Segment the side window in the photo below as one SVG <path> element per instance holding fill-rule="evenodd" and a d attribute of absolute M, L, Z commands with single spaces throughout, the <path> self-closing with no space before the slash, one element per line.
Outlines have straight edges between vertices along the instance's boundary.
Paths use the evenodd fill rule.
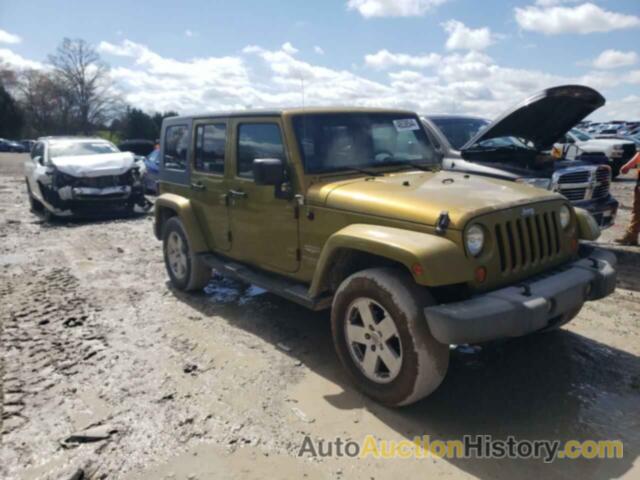
<path fill-rule="evenodd" d="M 280 127 L 274 123 L 253 123 L 249 124 L 240 124 L 238 130 L 237 169 L 237 175 L 246 178 L 253 178 L 253 170 L 252 168 L 253 160 L 257 158 L 278 158 L 285 162 L 285 156 Z"/>
<path fill-rule="evenodd" d="M 226 137 L 226 125 L 223 123 L 219 124 L 210 124 L 197 126 L 196 131 L 195 170 L 207 173 L 223 174 L 224 172 Z"/>
<path fill-rule="evenodd" d="M 167 127 L 165 134 L 164 155 L 164 168 L 167 169 L 184 171 L 186 168 L 187 153 L 189 128 L 185 125 L 176 125 Z"/>
<path fill-rule="evenodd" d="M 31 151 L 31 158 L 33 159 L 39 156 L 40 157 L 42 158 L 44 154 L 44 144 L 42 143 L 37 143 L 33 148 Z"/>

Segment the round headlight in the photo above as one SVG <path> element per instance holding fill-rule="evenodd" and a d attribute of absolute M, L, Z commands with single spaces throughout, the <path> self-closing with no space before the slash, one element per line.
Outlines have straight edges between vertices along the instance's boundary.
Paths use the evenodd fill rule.
<path fill-rule="evenodd" d="M 567 205 L 563 205 L 560 210 L 559 213 L 559 217 L 560 223 L 562 228 L 565 229 L 569 226 L 571 218 L 571 212 L 568 206 Z"/>
<path fill-rule="evenodd" d="M 473 225 L 468 228 L 466 233 L 465 240 L 466 246 L 469 253 L 473 256 L 478 256 L 481 252 L 484 246 L 485 236 L 483 228 L 479 225 Z"/>

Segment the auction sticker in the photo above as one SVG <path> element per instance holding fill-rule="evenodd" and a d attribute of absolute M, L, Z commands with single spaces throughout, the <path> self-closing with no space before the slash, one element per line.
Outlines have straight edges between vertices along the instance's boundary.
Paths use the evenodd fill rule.
<path fill-rule="evenodd" d="M 407 131 L 419 130 L 420 128 L 416 119 L 412 118 L 404 119 L 393 120 L 393 124 L 398 132 Z"/>

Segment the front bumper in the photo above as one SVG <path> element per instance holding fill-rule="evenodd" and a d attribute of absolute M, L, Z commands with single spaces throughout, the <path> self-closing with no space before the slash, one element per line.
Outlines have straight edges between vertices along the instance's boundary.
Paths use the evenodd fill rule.
<path fill-rule="evenodd" d="M 572 203 L 573 206 L 584 209 L 590 212 L 602 230 L 611 227 L 615 222 L 619 206 L 619 202 L 613 197 L 610 195 L 600 200 L 590 200 Z"/>
<path fill-rule="evenodd" d="M 445 304 L 425 308 L 424 313 L 433 336 L 441 343 L 454 344 L 477 343 L 502 338 L 522 336 L 566 321 L 580 309 L 585 301 L 597 300 L 606 297 L 614 291 L 616 280 L 616 258 L 613 253 L 598 249 L 592 249 L 582 258 L 561 268 L 530 279 L 517 285 L 476 296 L 464 301 Z"/>

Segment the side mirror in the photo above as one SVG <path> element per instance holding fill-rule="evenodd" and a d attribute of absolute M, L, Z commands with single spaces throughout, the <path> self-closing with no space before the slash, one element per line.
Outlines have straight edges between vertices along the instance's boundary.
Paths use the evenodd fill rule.
<path fill-rule="evenodd" d="M 41 156 L 36 156 L 32 158 L 34 159 L 33 160 L 41 165 L 43 165 L 43 157 Z"/>
<path fill-rule="evenodd" d="M 257 185 L 279 185 L 285 182 L 285 172 L 284 165 L 281 159 L 273 158 L 265 158 L 261 159 L 254 159 L 253 164 L 253 172 L 254 180 Z"/>

